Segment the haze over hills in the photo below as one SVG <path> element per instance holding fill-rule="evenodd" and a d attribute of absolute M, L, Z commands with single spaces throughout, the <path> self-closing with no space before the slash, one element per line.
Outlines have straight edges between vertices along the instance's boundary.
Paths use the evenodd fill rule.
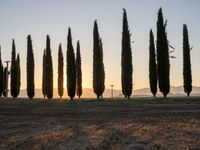
<path fill-rule="evenodd" d="M 182 86 L 171 86 L 170 91 L 169 97 L 170 96 L 185 96 L 184 90 Z M 152 96 L 152 95 L 149 88 L 141 88 L 143 89 L 134 90 L 133 92 L 133 96 Z M 93 92 L 93 89 L 88 88 L 84 88 L 83 91 L 82 98 L 96 98 L 96 96 Z M 200 95 L 200 87 L 198 87 L 194 86 L 192 91 L 191 96 L 193 95 L 194 96 Z M 114 97 L 123 97 L 121 90 L 118 90 L 114 89 L 113 92 Z M 35 98 L 41 98 L 43 97 L 41 89 L 36 89 L 35 92 Z M 103 95 L 103 97 L 111 97 L 111 89 L 106 89 Z M 27 97 L 26 90 L 24 89 L 23 88 L 20 92 L 20 97 Z M 58 88 L 54 89 L 54 98 L 58 98 L 59 97 L 58 94 L 57 89 Z M 67 91 L 65 88 L 63 98 L 68 98 Z M 162 93 L 158 92 L 157 94 L 158 96 Z"/>

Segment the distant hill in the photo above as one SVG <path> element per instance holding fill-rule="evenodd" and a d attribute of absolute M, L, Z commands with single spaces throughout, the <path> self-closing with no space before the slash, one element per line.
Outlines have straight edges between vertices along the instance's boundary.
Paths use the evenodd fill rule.
<path fill-rule="evenodd" d="M 170 89 L 170 93 L 169 95 L 179 96 L 183 96 L 187 95 L 185 94 L 182 86 L 171 86 Z M 149 88 L 141 88 L 143 89 L 138 89 L 133 91 L 133 96 L 152 96 L 152 95 Z M 84 88 L 82 97 L 85 98 L 94 98 L 96 97 L 94 93 L 93 94 L 93 89 L 88 88 Z M 200 96 L 200 87 L 195 87 L 194 85 L 191 95 L 196 96 Z M 123 97 L 121 90 L 118 90 L 114 89 L 113 91 L 114 97 Z M 37 98 L 41 98 L 43 97 L 41 89 L 36 89 L 35 92 L 35 97 Z M 111 89 L 106 89 L 103 95 L 103 97 L 111 97 Z M 26 90 L 24 89 L 23 88 L 20 92 L 20 97 L 27 97 Z M 54 98 L 58 98 L 59 97 L 58 94 L 57 89 L 54 89 Z M 68 97 L 66 88 L 64 91 L 64 98 Z M 158 92 L 158 96 L 159 95 L 162 93 Z"/>

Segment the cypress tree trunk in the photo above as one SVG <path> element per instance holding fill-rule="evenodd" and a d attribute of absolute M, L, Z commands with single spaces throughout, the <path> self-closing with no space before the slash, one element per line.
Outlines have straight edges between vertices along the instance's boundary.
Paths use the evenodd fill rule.
<path fill-rule="evenodd" d="M 68 95 L 72 101 L 73 97 L 74 98 L 76 90 L 76 72 L 75 57 L 73 46 L 72 43 L 71 30 L 69 27 L 68 31 L 67 46 L 67 85 Z"/>
<path fill-rule="evenodd" d="M 46 91 L 46 50 L 44 50 L 43 55 L 43 68 L 42 81 L 42 91 L 44 98 L 45 98 L 47 94 Z"/>
<path fill-rule="evenodd" d="M 81 61 L 80 46 L 79 40 L 77 43 L 76 59 L 76 93 L 79 98 L 81 97 L 82 93 L 82 76 Z"/>
<path fill-rule="evenodd" d="M 93 35 L 93 88 L 94 92 L 97 96 L 97 100 L 98 99 L 103 96 L 102 95 L 105 87 L 104 86 L 104 80 L 105 72 L 104 74 L 103 55 L 102 44 L 100 40 L 98 29 L 97 21 L 95 20 L 94 24 Z"/>
<path fill-rule="evenodd" d="M 192 82 L 191 67 L 190 56 L 190 52 L 191 48 L 190 50 L 189 39 L 188 34 L 187 25 L 184 24 L 183 27 L 183 70 L 184 86 L 184 92 L 187 93 L 187 97 L 188 95 L 189 97 L 192 90 Z"/>
<path fill-rule="evenodd" d="M 20 92 L 21 80 L 21 73 L 20 62 L 20 58 L 18 53 L 16 63 L 16 69 L 17 83 L 17 88 L 16 86 L 17 90 L 16 92 L 16 96 L 17 98 Z"/>
<path fill-rule="evenodd" d="M 122 43 L 121 63 L 121 78 L 122 88 L 122 92 L 126 98 L 127 96 L 129 99 L 132 93 L 132 75 L 133 71 L 132 66 L 132 55 L 131 48 L 130 33 L 128 25 L 126 10 L 124 8 L 123 11 L 123 20 Z"/>
<path fill-rule="evenodd" d="M 12 46 L 11 61 L 11 80 L 10 82 L 11 86 L 10 84 L 11 92 L 11 96 L 15 98 L 18 96 L 16 96 L 17 94 L 17 73 L 16 75 L 17 70 L 16 67 L 17 69 L 16 60 L 16 51 L 14 39 L 12 41 Z"/>
<path fill-rule="evenodd" d="M 170 90 L 170 72 L 169 55 L 169 50 L 167 37 L 166 30 L 166 23 L 164 24 L 163 20 L 162 9 L 160 8 L 158 13 L 157 30 L 157 54 L 158 76 L 159 86 L 160 92 L 164 95 L 162 96 L 166 97 Z"/>
<path fill-rule="evenodd" d="M 50 43 L 50 39 L 49 35 L 47 35 L 46 46 L 46 94 L 48 99 L 52 99 L 53 97 L 53 68 L 52 64 L 53 65 L 52 61 L 51 50 Z"/>
<path fill-rule="evenodd" d="M 151 93 L 153 94 L 154 98 L 157 92 L 157 68 L 155 54 L 154 38 L 152 30 L 150 30 L 150 34 L 149 49 L 149 77 L 150 87 Z"/>
<path fill-rule="evenodd" d="M 3 66 L 1 56 L 1 45 L 0 48 L 0 98 L 2 96 L 3 92 Z"/>
<path fill-rule="evenodd" d="M 30 99 L 32 99 L 34 97 L 35 93 L 34 77 L 34 58 L 32 44 L 31 36 L 29 35 L 28 34 L 27 41 L 27 94 Z"/>
<path fill-rule="evenodd" d="M 60 97 L 61 99 L 63 95 L 63 55 L 62 50 L 62 46 L 60 43 L 58 53 L 58 93 Z"/>

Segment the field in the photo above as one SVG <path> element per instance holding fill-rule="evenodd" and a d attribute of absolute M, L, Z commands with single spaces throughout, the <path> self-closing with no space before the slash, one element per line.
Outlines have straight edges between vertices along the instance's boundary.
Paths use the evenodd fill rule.
<path fill-rule="evenodd" d="M 130 100 L 120 99 L 115 100 L 105 99 L 101 101 L 92 99 L 88 100 L 87 99 L 70 101 L 66 100 L 43 100 L 39 99 L 31 100 L 21 98 L 16 100 L 10 99 L 0 99 L 0 150 L 15 149 L 25 149 L 29 150 L 34 149 L 47 149 L 88 150 L 103 149 L 120 150 L 141 150 L 145 149 L 156 150 L 163 150 L 167 149 L 172 150 L 183 150 L 185 149 L 200 150 L 200 98 L 196 97 L 192 98 L 166 98 L 168 99 L 159 98 L 155 99 L 151 98 L 134 98 Z"/>

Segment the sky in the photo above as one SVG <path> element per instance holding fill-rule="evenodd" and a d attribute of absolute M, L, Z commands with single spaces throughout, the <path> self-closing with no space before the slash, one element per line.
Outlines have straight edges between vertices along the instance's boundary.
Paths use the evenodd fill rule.
<path fill-rule="evenodd" d="M 12 39 L 15 39 L 16 51 L 20 54 L 21 60 L 21 75 L 22 73 L 21 89 L 26 88 L 26 73 L 27 35 L 31 33 L 33 44 L 35 63 L 35 88 L 41 88 L 42 82 L 42 56 L 46 43 L 46 34 L 50 35 L 53 61 L 54 75 L 54 87 L 57 88 L 57 68 L 58 46 L 61 42 L 65 60 L 65 71 L 66 69 L 66 56 L 67 34 L 68 27 L 71 27 L 74 50 L 76 50 L 76 42 L 80 39 L 82 61 L 83 83 L 83 88 L 92 88 L 93 37 L 92 36 L 94 20 L 97 19 L 99 27 L 99 32 L 103 42 L 104 62 L 106 77 L 105 83 L 106 88 L 110 88 L 110 84 L 114 84 L 114 89 L 121 89 L 121 45 L 122 19 L 123 7 L 127 10 L 129 26 L 131 32 L 133 67 L 133 80 L 134 84 L 133 89 L 137 89 L 149 87 L 148 69 L 149 55 L 149 30 L 152 29 L 156 38 L 156 25 L 158 8 L 162 7 L 164 19 L 167 19 L 168 23 L 167 27 L 168 39 L 170 43 L 177 50 L 172 54 L 177 59 L 170 59 L 170 81 L 171 85 L 176 86 L 183 85 L 183 77 L 182 72 L 183 68 L 182 51 L 182 33 L 183 23 L 188 25 L 190 45 L 194 47 L 191 52 L 191 58 L 193 82 L 193 86 L 200 86 L 200 65 L 199 63 L 200 49 L 200 0 L 0 0 L 0 43 L 2 51 L 2 60 L 11 60 Z"/>

